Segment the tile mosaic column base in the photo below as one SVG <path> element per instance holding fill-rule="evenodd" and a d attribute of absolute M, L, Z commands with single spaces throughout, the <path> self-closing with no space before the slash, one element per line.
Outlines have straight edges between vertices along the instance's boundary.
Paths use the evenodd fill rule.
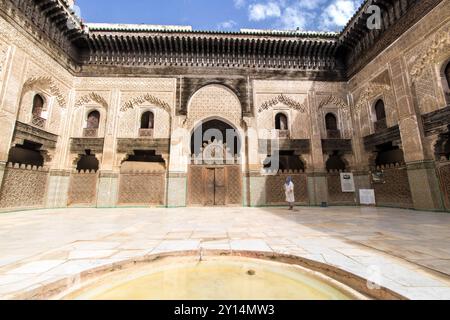
<path fill-rule="evenodd" d="M 67 207 L 69 187 L 70 183 L 70 171 L 66 170 L 51 170 L 49 174 L 46 207 L 49 208 L 62 208 Z"/>
<path fill-rule="evenodd" d="M 187 182 L 187 178 L 185 173 L 170 173 L 167 182 L 167 207 L 186 207 Z"/>
<path fill-rule="evenodd" d="M 312 205 L 319 206 L 323 203 L 328 203 L 328 191 L 327 178 L 327 174 L 322 172 L 317 172 L 313 173 L 308 173 L 308 190 L 309 204 Z"/>
<path fill-rule="evenodd" d="M 421 162 L 407 163 L 407 171 L 414 205 L 414 209 L 421 210 L 428 210 L 439 211 L 444 210 L 443 201 L 443 197 L 439 185 L 439 181 L 436 174 L 436 170 L 434 161 L 419 161 Z"/>
<path fill-rule="evenodd" d="M 119 181 L 119 174 L 111 171 L 100 171 L 99 176 L 97 202 L 97 207 L 102 208 L 113 207 L 117 206 L 118 187 Z"/>

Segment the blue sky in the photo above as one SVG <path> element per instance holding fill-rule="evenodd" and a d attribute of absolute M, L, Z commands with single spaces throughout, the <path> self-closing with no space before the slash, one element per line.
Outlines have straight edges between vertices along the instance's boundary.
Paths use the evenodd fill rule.
<path fill-rule="evenodd" d="M 229 31 L 244 28 L 271 29 L 292 29 L 330 31 L 340 31 L 359 7 L 363 0 L 76 0 L 76 4 L 80 9 L 83 20 L 87 22 L 122 23 L 137 23 L 173 25 L 189 25 L 198 30 L 220 30 Z"/>

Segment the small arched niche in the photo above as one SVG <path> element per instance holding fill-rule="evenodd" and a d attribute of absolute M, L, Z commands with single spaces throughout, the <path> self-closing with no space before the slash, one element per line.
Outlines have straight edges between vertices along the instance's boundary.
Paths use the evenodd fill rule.
<path fill-rule="evenodd" d="M 146 111 L 141 114 L 140 123 L 139 136 L 142 137 L 153 137 L 154 123 L 154 118 L 155 120 L 154 113 L 151 111 Z"/>
<path fill-rule="evenodd" d="M 446 63 L 444 65 L 442 69 L 443 87 L 444 91 L 445 99 L 448 105 L 450 102 L 450 59 L 448 59 Z"/>
<path fill-rule="evenodd" d="M 33 98 L 32 111 L 32 119 L 31 121 L 33 125 L 43 128 L 45 127 L 46 119 L 43 117 L 45 102 L 44 98 L 39 94 L 35 94 Z"/>
<path fill-rule="evenodd" d="M 338 123 L 336 115 L 330 112 L 326 114 L 325 119 L 325 123 L 327 134 L 327 138 L 330 139 L 340 139 L 341 137 L 340 132 L 338 127 Z"/>
<path fill-rule="evenodd" d="M 86 127 L 83 132 L 83 136 L 86 137 L 97 137 L 98 135 L 98 131 L 100 123 L 100 112 L 97 110 L 92 110 L 87 114 L 86 123 Z"/>
<path fill-rule="evenodd" d="M 285 130 L 289 130 L 288 119 L 288 118 L 285 114 L 280 112 L 281 113 L 277 113 L 275 117 L 275 129 L 278 130 L 284 131 Z"/>
<path fill-rule="evenodd" d="M 374 128 L 375 126 L 375 132 L 377 132 L 383 130 L 387 128 L 386 112 L 385 105 L 383 99 L 379 99 L 375 102 L 374 106 L 375 122 Z"/>

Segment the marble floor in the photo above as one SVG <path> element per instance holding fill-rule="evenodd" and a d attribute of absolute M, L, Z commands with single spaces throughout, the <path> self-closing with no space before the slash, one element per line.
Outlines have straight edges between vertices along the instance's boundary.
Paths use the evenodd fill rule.
<path fill-rule="evenodd" d="M 211 250 L 272 252 L 293 255 L 328 264 L 362 277 L 374 279 L 381 285 L 411 299 L 450 299 L 450 215 L 397 209 L 340 207 L 320 208 L 301 208 L 291 212 L 283 208 L 180 208 L 176 209 L 140 208 L 94 209 L 87 208 L 57 209 L 4 213 L 0 213 L 0 299 L 13 299 L 22 293 L 93 268 L 147 255 L 175 251 Z"/>

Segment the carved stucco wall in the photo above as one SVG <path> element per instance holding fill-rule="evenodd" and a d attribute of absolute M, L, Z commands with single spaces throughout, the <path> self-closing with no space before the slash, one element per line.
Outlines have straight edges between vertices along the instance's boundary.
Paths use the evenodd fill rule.
<path fill-rule="evenodd" d="M 73 79 L 72 75 L 51 56 L 50 51 L 44 51 L 33 41 L 3 19 L 0 19 L 0 67 L 0 88 L 2 103 L 2 108 L 5 112 L 16 114 L 18 107 L 20 109 L 18 120 L 29 123 L 31 119 L 32 96 L 36 93 L 41 93 L 46 97 L 48 114 L 46 116 L 47 120 L 45 129 L 50 132 L 56 134 L 60 134 L 61 124 L 61 120 L 65 117 L 69 90 L 72 85 Z M 13 128 L 3 126 L 2 134 L 10 135 L 4 130 L 10 130 Z M 7 58 L 10 63 L 11 68 L 5 69 Z M 4 80 L 7 70 L 9 78 L 7 82 Z M 1 148 L 7 148 L 6 145 Z"/>
<path fill-rule="evenodd" d="M 415 88 L 417 99 L 421 113 L 426 113 L 434 111 L 445 105 L 444 89 L 441 80 L 441 72 L 442 66 L 450 57 L 450 21 L 437 30 L 418 45 L 406 53 L 405 57 L 412 82 Z"/>
<path fill-rule="evenodd" d="M 256 94 L 255 105 L 256 110 L 257 126 L 259 130 L 258 134 L 259 138 L 264 139 L 270 138 L 270 130 L 275 129 L 275 118 L 276 114 L 281 113 L 285 114 L 288 118 L 290 133 L 292 139 L 308 139 L 310 135 L 310 125 L 306 94 L 287 94 L 282 92 L 269 94 L 261 93 Z"/>
<path fill-rule="evenodd" d="M 72 137 L 82 137 L 83 133 L 83 128 L 86 128 L 86 124 L 87 116 L 91 111 L 96 110 L 100 113 L 100 121 L 98 131 L 98 137 L 104 137 L 106 130 L 106 125 L 109 113 L 109 107 L 111 99 L 111 92 L 105 91 L 78 91 L 76 94 L 74 110 L 73 109 L 72 132 Z"/>
<path fill-rule="evenodd" d="M 155 125 L 153 138 L 169 138 L 170 134 L 170 119 L 173 108 L 172 100 L 173 96 L 173 92 L 126 92 L 122 94 L 121 103 L 122 110 L 119 115 L 118 138 L 137 138 L 140 126 L 141 116 L 144 112 L 149 111 L 154 112 L 154 121 Z M 141 96 L 143 102 L 134 103 L 132 107 L 125 107 L 127 102 L 135 100 L 140 100 Z"/>
<path fill-rule="evenodd" d="M 9 51 L 9 47 L 5 42 L 0 39 L 0 99 L 2 96 L 3 83 L 5 76 L 6 72 L 5 72 L 7 61 Z"/>
<path fill-rule="evenodd" d="M 341 90 L 340 94 L 339 92 L 326 94 L 317 94 L 317 115 L 319 118 L 319 124 L 322 138 L 326 138 L 327 136 L 325 117 L 329 112 L 335 115 L 338 123 L 338 128 L 341 133 L 341 138 L 347 139 L 351 139 L 353 135 L 353 128 L 351 116 L 350 107 L 347 102 L 347 99 Z"/>
<path fill-rule="evenodd" d="M 224 86 L 214 84 L 212 85 L 207 85 L 199 90 L 192 96 L 188 105 L 188 111 L 186 125 L 187 128 L 192 128 L 197 122 L 206 118 L 219 116 L 231 122 L 235 127 L 239 128 L 241 123 L 242 114 L 240 102 L 235 94 L 229 89 Z"/>
<path fill-rule="evenodd" d="M 48 171 L 31 170 L 16 168 L 7 168 L 4 175 L 0 195 L 0 208 L 22 208 L 43 207 L 45 203 L 48 175 Z"/>

